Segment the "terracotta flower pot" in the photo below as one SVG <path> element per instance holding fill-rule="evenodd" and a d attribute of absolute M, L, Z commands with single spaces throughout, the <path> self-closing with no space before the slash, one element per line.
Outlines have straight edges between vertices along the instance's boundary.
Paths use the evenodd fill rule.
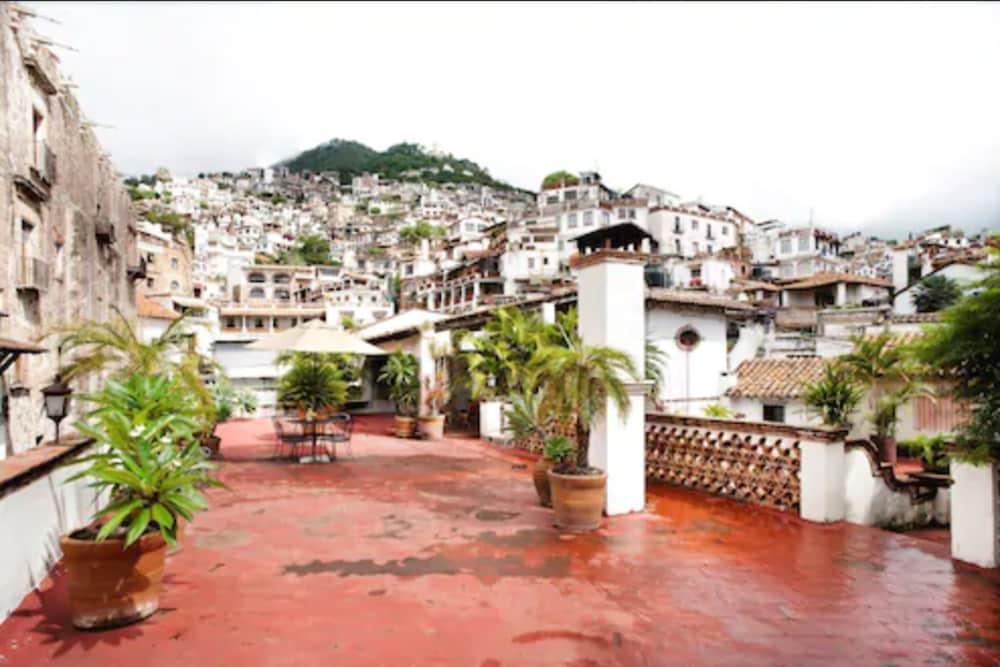
<path fill-rule="evenodd" d="M 443 438 L 444 426 L 444 415 L 419 417 L 420 432 L 425 438 L 431 440 L 439 440 Z"/>
<path fill-rule="evenodd" d="M 598 528 L 601 523 L 605 499 L 607 477 L 605 473 L 585 475 L 568 475 L 557 473 L 550 469 L 548 473 L 555 516 L 555 523 L 557 527 L 576 532 L 592 530 Z"/>
<path fill-rule="evenodd" d="M 402 438 L 409 438 L 413 436 L 416 421 L 414 418 L 405 416 L 395 415 L 394 420 L 394 436 Z"/>
<path fill-rule="evenodd" d="M 533 472 L 533 480 L 540 504 L 544 507 L 552 507 L 552 498 L 548 472 L 553 465 L 552 461 L 543 457 L 537 461 Z"/>
<path fill-rule="evenodd" d="M 158 609 L 167 545 L 159 533 L 148 533 L 124 550 L 124 539 L 110 539 L 100 542 L 64 536 L 60 541 L 68 576 L 68 586 L 73 626 L 80 629 L 102 629 L 120 626 L 147 618 Z"/>
<path fill-rule="evenodd" d="M 891 437 L 879 438 L 873 438 L 878 446 L 880 457 L 883 462 L 895 464 L 897 460 L 897 442 L 895 437 L 889 436 Z"/>

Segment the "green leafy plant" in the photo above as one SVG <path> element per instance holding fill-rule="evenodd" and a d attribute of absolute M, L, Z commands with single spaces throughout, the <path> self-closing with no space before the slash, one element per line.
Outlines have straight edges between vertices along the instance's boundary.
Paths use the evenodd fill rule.
<path fill-rule="evenodd" d="M 624 379 L 638 379 L 636 369 L 630 357 L 623 352 L 606 346 L 590 346 L 575 338 L 565 340 L 565 346 L 547 345 L 539 349 L 533 362 L 535 368 L 534 377 L 542 391 L 543 411 L 550 418 L 568 420 L 574 425 L 576 445 L 576 459 L 574 463 L 563 465 L 563 471 L 570 473 L 583 473 L 589 470 L 589 440 L 590 430 L 595 420 L 604 415 L 609 402 L 613 403 L 621 415 L 626 415 L 631 407 Z"/>
<path fill-rule="evenodd" d="M 562 337 L 556 329 L 545 325 L 537 315 L 529 314 L 515 307 L 505 307 L 497 310 L 484 326 L 482 334 L 468 339 L 472 349 L 464 353 L 467 366 L 471 392 L 474 398 L 502 398 L 522 390 L 531 390 L 533 386 L 532 362 L 537 351 L 545 344 L 551 344 Z"/>
<path fill-rule="evenodd" d="M 387 388 L 390 398 L 395 404 L 397 413 L 403 416 L 412 416 L 416 410 L 420 390 L 419 379 L 419 364 L 415 356 L 402 350 L 395 350 L 388 358 L 379 375 L 378 380 Z"/>
<path fill-rule="evenodd" d="M 199 490 L 207 486 L 223 486 L 211 475 L 214 467 L 207 462 L 196 437 L 198 425 L 196 401 L 175 378 L 134 374 L 125 381 L 109 380 L 104 391 L 83 398 L 97 406 L 75 425 L 80 433 L 94 440 L 96 453 L 79 460 L 88 466 L 69 479 L 91 478 L 93 486 L 109 501 L 95 516 L 100 524 L 93 539 L 100 541 L 112 536 L 124 538 L 125 546 L 132 544 L 148 531 L 158 531 L 170 545 L 176 544 L 177 518 L 191 519 L 195 513 L 208 506 Z"/>
<path fill-rule="evenodd" d="M 714 403 L 703 407 L 703 413 L 706 417 L 722 419 L 728 419 L 732 417 L 733 413 L 731 409 L 724 405 L 719 403 Z"/>
<path fill-rule="evenodd" d="M 981 265 L 987 276 L 974 285 L 975 289 L 950 308 L 942 312 L 940 324 L 929 327 L 923 341 L 917 344 L 915 350 L 917 357 L 930 366 L 947 385 L 947 393 L 968 407 L 969 417 L 956 433 L 955 452 L 958 459 L 976 464 L 1000 459 L 1000 326 L 1000 234 L 990 238 L 991 254 L 989 261 Z"/>
<path fill-rule="evenodd" d="M 851 352 L 838 358 L 837 362 L 852 379 L 869 389 L 869 403 L 866 415 L 875 431 L 876 437 L 887 437 L 882 434 L 894 434 L 897 421 L 895 411 L 920 390 L 919 380 L 923 369 L 917 364 L 906 347 L 894 344 L 893 336 L 886 332 L 872 337 L 858 336 L 852 337 L 853 348 Z M 883 394 L 892 393 L 883 400 Z"/>
<path fill-rule="evenodd" d="M 542 186 L 544 190 L 557 187 L 563 184 L 569 186 L 575 185 L 579 183 L 579 177 L 565 170 L 558 170 L 545 176 Z"/>
<path fill-rule="evenodd" d="M 508 426 L 515 441 L 520 442 L 527 442 L 536 436 L 544 440 L 547 436 L 546 422 L 542 413 L 542 393 L 538 391 L 529 392 L 523 391 L 511 397 L 510 405 L 505 412 Z"/>
<path fill-rule="evenodd" d="M 659 409 L 661 405 L 659 397 L 666 382 L 665 370 L 668 357 L 666 352 L 652 340 L 648 339 L 645 342 L 645 380 L 651 383 L 648 392 L 648 396 Z"/>
<path fill-rule="evenodd" d="M 854 379 L 849 370 L 841 364 L 829 361 L 824 364 L 822 377 L 815 381 L 804 386 L 803 398 L 806 405 L 818 411 L 824 424 L 831 426 L 842 426 L 848 423 L 853 412 L 863 398 L 864 390 Z"/>
<path fill-rule="evenodd" d="M 909 455 L 918 457 L 922 460 L 926 469 L 931 470 L 942 470 L 947 468 L 949 457 L 947 449 L 949 444 L 954 438 L 947 434 L 940 434 L 932 436 L 921 434 L 899 444 Z"/>
<path fill-rule="evenodd" d="M 341 369 L 333 359 L 316 354 L 302 354 L 293 358 L 291 368 L 279 379 L 277 397 L 279 403 L 314 412 L 343 404 L 346 400 L 348 386 Z"/>
<path fill-rule="evenodd" d="M 933 275 L 923 278 L 914 288 L 913 300 L 918 313 L 938 312 L 954 304 L 962 295 L 961 289 L 957 282 L 943 275 Z"/>
<path fill-rule="evenodd" d="M 549 460 L 556 464 L 565 464 L 573 459 L 576 447 L 570 439 L 561 435 L 556 435 L 545 440 L 543 447 L 543 454 L 544 458 Z"/>

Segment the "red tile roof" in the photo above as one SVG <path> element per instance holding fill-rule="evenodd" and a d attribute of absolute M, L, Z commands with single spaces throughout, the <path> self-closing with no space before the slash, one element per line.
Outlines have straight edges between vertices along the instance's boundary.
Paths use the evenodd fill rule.
<path fill-rule="evenodd" d="M 138 315 L 145 318 L 167 320 L 175 320 L 180 317 L 177 313 L 155 301 L 148 298 L 145 295 L 139 294 L 136 297 L 136 303 Z"/>
<path fill-rule="evenodd" d="M 790 284 L 784 285 L 784 289 L 794 290 L 803 289 L 810 289 L 840 283 L 861 284 L 879 287 L 891 288 L 892 284 L 890 281 L 881 279 L 871 278 L 840 272 L 820 272 L 804 279 Z"/>
<path fill-rule="evenodd" d="M 804 385 L 815 381 L 821 377 L 825 360 L 819 356 L 793 359 L 771 358 L 750 359 L 741 363 L 737 370 L 737 384 L 725 392 L 728 396 L 736 398 L 797 398 L 802 396 Z"/>

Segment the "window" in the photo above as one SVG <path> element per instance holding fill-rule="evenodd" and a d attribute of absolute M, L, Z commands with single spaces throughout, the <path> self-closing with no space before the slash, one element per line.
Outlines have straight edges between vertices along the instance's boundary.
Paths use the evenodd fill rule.
<path fill-rule="evenodd" d="M 549 195 L 546 199 L 546 204 L 556 204 L 560 201 L 559 200 L 557 195 Z"/>
<path fill-rule="evenodd" d="M 564 200 L 568 201 L 577 200 L 577 191 L 573 190 L 566 190 L 564 193 Z"/>
<path fill-rule="evenodd" d="M 618 210 L 617 208 L 617 215 L 618 219 L 625 219 L 627 216 L 627 210 L 623 208 L 619 208 Z"/>
<path fill-rule="evenodd" d="M 713 245 L 709 244 L 707 246 L 707 252 L 708 254 L 712 254 L 714 252 L 714 248 Z"/>
<path fill-rule="evenodd" d="M 804 234 L 799 236 L 798 243 L 798 250 L 801 252 L 808 251 L 809 247 L 809 236 Z"/>
<path fill-rule="evenodd" d="M 264 289 L 258 287 L 250 290 L 250 298 L 265 298 L 265 293 Z"/>
<path fill-rule="evenodd" d="M 180 289 L 180 283 L 175 280 L 170 282 L 170 288 L 172 291 L 176 291 Z"/>
<path fill-rule="evenodd" d="M 783 238 L 780 243 L 780 253 L 785 254 L 791 253 L 792 249 L 791 239 L 787 238 Z"/>
<path fill-rule="evenodd" d="M 636 217 L 636 211 L 637 210 L 629 208 L 631 209 L 628 209 L 628 218 L 631 219 L 635 219 Z"/>
<path fill-rule="evenodd" d="M 548 257 L 544 257 L 542 261 L 543 263 L 543 265 L 548 266 L 550 262 Z"/>
<path fill-rule="evenodd" d="M 535 259 L 533 258 L 528 258 L 527 263 L 528 269 L 530 270 L 534 270 L 535 266 Z"/>
<path fill-rule="evenodd" d="M 710 239 L 713 238 L 712 232 L 712 228 L 711 223 L 707 223 L 706 226 L 706 238 Z"/>
<path fill-rule="evenodd" d="M 701 338 L 700 334 L 693 327 L 685 326 L 679 330 L 675 338 L 676 343 L 680 349 L 686 352 L 692 351 L 700 344 Z"/>
<path fill-rule="evenodd" d="M 608 211 L 603 211 L 602 214 L 602 222 L 604 226 L 607 226 L 610 222 L 610 212 Z"/>
<path fill-rule="evenodd" d="M 232 329 L 237 327 L 236 319 L 232 317 L 230 317 L 226 319 L 226 327 Z"/>
<path fill-rule="evenodd" d="M 699 221 L 696 219 L 691 219 L 691 227 L 689 227 L 693 230 L 697 230 L 699 227 Z"/>
<path fill-rule="evenodd" d="M 582 214 L 583 218 L 583 226 L 593 226 L 593 211 L 586 211 Z"/>
<path fill-rule="evenodd" d="M 763 420 L 772 422 L 785 423 L 785 405 L 763 405 Z"/>
<path fill-rule="evenodd" d="M 681 255 L 682 253 L 682 249 L 681 242 L 679 239 L 675 239 L 675 250 L 676 254 Z"/>
<path fill-rule="evenodd" d="M 152 278 L 147 278 L 146 282 L 148 288 L 153 288 L 154 286 L 154 279 Z"/>
<path fill-rule="evenodd" d="M 254 328 L 259 329 L 263 329 L 264 327 L 264 320 L 260 318 L 255 318 L 254 323 Z"/>
<path fill-rule="evenodd" d="M 576 228 L 578 223 L 577 218 L 577 213 L 570 213 L 567 218 L 567 228 Z"/>
<path fill-rule="evenodd" d="M 700 251 L 700 247 L 698 242 L 694 242 L 692 243 L 693 249 L 693 253 L 697 255 Z"/>
<path fill-rule="evenodd" d="M 179 268 L 179 263 L 178 258 L 174 257 L 172 258 L 171 259 L 171 268 L 175 270 Z"/>
<path fill-rule="evenodd" d="M 722 228 L 722 235 L 725 236 L 729 236 L 730 229 L 728 225 L 723 225 Z"/>

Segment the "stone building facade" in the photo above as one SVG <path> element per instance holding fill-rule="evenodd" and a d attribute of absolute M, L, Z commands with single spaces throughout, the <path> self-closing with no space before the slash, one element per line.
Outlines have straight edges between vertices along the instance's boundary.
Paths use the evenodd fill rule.
<path fill-rule="evenodd" d="M 146 261 L 146 277 L 136 285 L 141 294 L 161 294 L 168 293 L 175 296 L 193 296 L 192 250 L 184 239 L 178 238 L 158 225 L 142 221 L 138 228 L 138 246 L 139 256 Z"/>
<path fill-rule="evenodd" d="M 116 308 L 130 320 L 135 320 L 135 280 L 142 277 L 128 195 L 69 88 L 61 81 L 56 58 L 32 29 L 25 12 L 12 3 L 0 2 L 0 250 L 0 313 L 0 337 L 22 341 L 35 341 L 56 324 L 89 320 L 108 321 Z M 58 361 L 52 340 L 46 340 L 47 353 L 21 356 L 0 378 L 0 459 L 23 451 L 53 437 L 53 425 L 44 415 L 41 389 L 53 381 Z M 73 386 L 77 392 L 94 388 L 96 379 Z"/>

